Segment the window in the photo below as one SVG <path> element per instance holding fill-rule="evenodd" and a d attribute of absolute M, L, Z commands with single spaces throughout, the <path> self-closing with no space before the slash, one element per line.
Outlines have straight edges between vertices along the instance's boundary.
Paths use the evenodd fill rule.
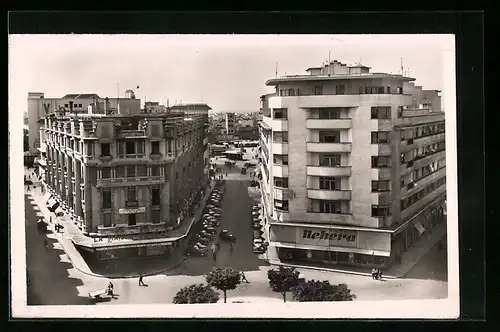
<path fill-rule="evenodd" d="M 319 119 L 340 119 L 340 110 L 336 109 L 326 108 L 328 109 L 319 109 Z"/>
<path fill-rule="evenodd" d="M 378 87 L 377 90 L 378 90 L 378 94 L 384 94 L 384 87 Z"/>
<path fill-rule="evenodd" d="M 151 142 L 151 153 L 154 154 L 159 154 L 160 152 L 160 142 L 158 141 L 154 141 L 156 142 Z"/>
<path fill-rule="evenodd" d="M 338 214 L 342 213 L 341 208 L 341 202 L 339 201 L 326 201 L 323 200 L 319 201 L 319 212 L 321 213 Z"/>
<path fill-rule="evenodd" d="M 106 227 L 111 227 L 112 225 L 112 213 L 103 213 L 103 226 Z"/>
<path fill-rule="evenodd" d="M 340 143 L 340 131 L 319 131 L 319 142 L 322 143 Z"/>
<path fill-rule="evenodd" d="M 287 109 L 285 108 L 276 108 L 278 109 L 273 109 L 273 118 L 276 119 L 287 119 Z"/>
<path fill-rule="evenodd" d="M 153 206 L 157 206 L 161 204 L 160 195 L 160 189 L 158 188 L 153 188 L 151 193 L 152 197 L 151 201 Z"/>
<path fill-rule="evenodd" d="M 101 143 L 101 155 L 104 156 L 110 156 L 110 143 Z"/>
<path fill-rule="evenodd" d="M 318 86 L 314 86 L 314 95 L 322 95 L 323 93 L 323 87 L 319 85 Z"/>
<path fill-rule="evenodd" d="M 385 143 L 389 143 L 389 132 L 381 131 L 377 132 L 373 132 L 372 130 L 371 135 L 371 143 L 374 144 Z"/>
<path fill-rule="evenodd" d="M 151 176 L 159 176 L 161 175 L 160 170 L 160 166 L 154 165 L 152 166 L 151 167 Z M 176 173 L 176 177 L 178 178 L 178 173 Z"/>
<path fill-rule="evenodd" d="M 124 178 L 125 176 L 125 166 L 117 166 L 116 169 L 116 177 L 119 178 Z"/>
<path fill-rule="evenodd" d="M 288 132 L 274 132 L 273 135 L 273 142 L 278 143 L 287 143 L 288 141 Z"/>
<path fill-rule="evenodd" d="M 135 142 L 133 141 L 126 141 L 125 146 L 126 154 L 135 154 Z"/>
<path fill-rule="evenodd" d="M 391 214 L 391 210 L 390 206 L 386 206 L 372 205 L 372 217 L 383 217 L 390 216 Z"/>
<path fill-rule="evenodd" d="M 130 166 L 126 166 L 127 171 L 126 169 L 127 175 L 125 175 L 129 178 L 131 177 L 135 177 L 136 175 L 135 170 L 135 166 L 133 165 L 128 165 Z"/>
<path fill-rule="evenodd" d="M 288 92 L 288 96 L 294 96 L 295 94 L 295 90 L 293 89 L 289 89 Z"/>
<path fill-rule="evenodd" d="M 127 187 L 127 201 L 135 201 L 136 199 L 136 188 L 134 187 Z"/>
<path fill-rule="evenodd" d="M 387 94 L 391 94 L 391 88 L 389 85 L 387 88 Z"/>
<path fill-rule="evenodd" d="M 339 95 L 344 95 L 345 93 L 345 86 L 343 85 L 338 85 L 340 86 L 336 86 L 336 94 Z"/>
<path fill-rule="evenodd" d="M 110 209 L 112 208 L 111 199 L 111 191 L 110 189 L 106 189 L 102 191 L 102 209 Z"/>
<path fill-rule="evenodd" d="M 390 167 L 390 156 L 372 156 L 372 168 L 383 168 Z"/>
<path fill-rule="evenodd" d="M 320 155 L 320 166 L 333 167 L 339 167 L 341 164 L 341 155 L 339 154 L 324 154 Z"/>
<path fill-rule="evenodd" d="M 274 186 L 277 187 L 284 188 L 288 188 L 288 178 L 286 178 L 274 177 Z"/>
<path fill-rule="evenodd" d="M 147 172 L 147 166 L 145 165 L 137 165 L 137 175 L 143 177 L 148 175 Z"/>
<path fill-rule="evenodd" d="M 78 107 L 81 108 L 82 108 L 82 104 L 78 104 Z"/>
<path fill-rule="evenodd" d="M 151 213 L 151 217 L 152 223 L 160 223 L 161 221 L 161 211 L 159 210 L 152 210 Z"/>
<path fill-rule="evenodd" d="M 70 106 L 68 104 L 64 104 L 64 107 L 67 108 Z"/>
<path fill-rule="evenodd" d="M 389 180 L 380 180 L 378 181 L 372 181 L 372 192 L 379 192 L 388 191 L 390 190 L 389 183 L 390 183 Z"/>
<path fill-rule="evenodd" d="M 275 199 L 274 202 L 274 206 L 276 210 L 284 211 L 288 211 L 289 207 L 288 201 L 286 200 L 279 200 Z"/>
<path fill-rule="evenodd" d="M 403 94 L 403 87 L 398 87 L 397 90 L 397 94 Z"/>
<path fill-rule="evenodd" d="M 371 110 L 371 119 L 390 119 L 391 117 L 391 107 L 372 107 Z"/>
<path fill-rule="evenodd" d="M 143 141 L 139 141 L 138 143 L 137 141 L 137 154 L 144 154 L 144 143 Z"/>
<path fill-rule="evenodd" d="M 111 178 L 111 169 L 110 167 L 106 167 L 101 169 L 101 177 L 102 179 L 106 179 Z"/>
<path fill-rule="evenodd" d="M 319 180 L 319 188 L 322 190 L 340 190 L 340 186 L 341 182 L 339 178 L 331 177 L 320 177 Z"/>
<path fill-rule="evenodd" d="M 273 161 L 275 165 L 288 165 L 288 155 L 282 155 L 274 154 L 273 157 Z"/>

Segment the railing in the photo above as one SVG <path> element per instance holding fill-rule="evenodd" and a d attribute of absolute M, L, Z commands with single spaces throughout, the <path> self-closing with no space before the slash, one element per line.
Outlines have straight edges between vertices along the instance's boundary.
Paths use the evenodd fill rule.
<path fill-rule="evenodd" d="M 119 225 L 108 227 L 102 225 L 98 226 L 98 234 L 105 236 L 111 236 L 128 235 L 146 233 L 155 233 L 165 231 L 167 230 L 167 225 L 164 223 L 140 223 L 142 224 L 130 225 Z"/>
<path fill-rule="evenodd" d="M 144 154 L 123 154 L 121 155 L 117 155 L 118 159 L 130 159 L 143 158 L 144 156 Z"/>
<path fill-rule="evenodd" d="M 97 186 L 101 186 L 106 185 L 115 184 L 143 182 L 164 182 L 164 177 L 162 176 L 144 176 L 140 177 L 118 178 L 101 179 L 97 179 Z"/>

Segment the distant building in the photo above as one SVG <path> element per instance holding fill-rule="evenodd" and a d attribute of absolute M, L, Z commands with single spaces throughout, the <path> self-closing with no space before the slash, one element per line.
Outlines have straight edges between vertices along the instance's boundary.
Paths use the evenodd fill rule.
<path fill-rule="evenodd" d="M 269 230 L 270 249 L 276 250 L 280 259 L 286 261 L 388 267 L 394 262 L 421 237 L 430 233 L 438 223 L 444 224 L 444 205 L 446 194 L 445 116 L 441 109 L 438 91 L 426 90 L 412 84 L 413 78 L 383 73 L 371 73 L 370 68 L 362 65 L 348 66 L 336 60 L 325 66 L 307 69 L 308 75 L 285 76 L 268 80 L 266 85 L 275 87 L 276 93 L 261 96 L 260 149 L 260 176 L 264 214 Z"/>
<path fill-rule="evenodd" d="M 227 134 L 231 135 L 235 133 L 235 125 L 236 123 L 235 118 L 235 114 L 233 113 L 226 113 L 225 116 L 226 134 Z"/>
<path fill-rule="evenodd" d="M 29 147 L 31 152 L 36 151 L 36 148 L 40 146 L 39 135 L 40 124 L 39 120 L 44 117 L 49 115 L 62 116 L 73 114 L 140 114 L 141 103 L 140 99 L 131 98 L 102 98 L 98 95 L 94 93 L 82 94 L 68 94 L 60 98 L 49 98 L 45 97 L 44 93 L 34 92 L 28 93 L 28 115 L 29 137 Z"/>
<path fill-rule="evenodd" d="M 158 104 L 160 103 L 158 102 L 147 101 L 144 106 L 143 113 L 164 113 L 168 111 L 168 109 L 166 106 Z"/>

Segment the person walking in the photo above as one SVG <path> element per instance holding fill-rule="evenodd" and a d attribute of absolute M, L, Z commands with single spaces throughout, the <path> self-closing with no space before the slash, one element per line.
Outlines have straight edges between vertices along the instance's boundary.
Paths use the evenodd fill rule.
<path fill-rule="evenodd" d="M 241 278 L 242 282 L 249 283 L 250 283 L 247 279 L 244 272 L 242 270 L 241 272 Z"/>
<path fill-rule="evenodd" d="M 144 282 L 143 281 L 143 276 L 140 272 L 139 274 L 139 278 L 138 282 L 139 286 L 145 286 Z"/>
<path fill-rule="evenodd" d="M 114 286 L 111 281 L 110 283 L 109 281 L 108 288 L 108 295 L 110 295 L 113 299 L 114 297 Z"/>
<path fill-rule="evenodd" d="M 382 272 L 379 268 L 378 270 L 378 279 L 381 280 L 382 280 Z"/>
<path fill-rule="evenodd" d="M 47 251 L 48 248 L 48 243 L 47 239 L 44 239 L 44 246 Z"/>
<path fill-rule="evenodd" d="M 230 242 L 229 245 L 230 249 L 230 253 L 232 254 L 234 250 L 234 247 L 232 242 Z"/>
<path fill-rule="evenodd" d="M 376 280 L 377 276 L 377 270 L 374 268 L 373 268 L 371 273 L 372 275 L 372 279 L 375 280 Z"/>

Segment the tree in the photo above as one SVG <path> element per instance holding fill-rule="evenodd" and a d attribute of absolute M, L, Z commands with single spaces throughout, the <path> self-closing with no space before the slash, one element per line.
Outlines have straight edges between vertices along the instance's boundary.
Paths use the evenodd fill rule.
<path fill-rule="evenodd" d="M 296 286 L 292 289 L 293 298 L 299 302 L 316 301 L 353 301 L 356 297 L 347 286 L 346 284 L 331 285 L 329 281 L 321 281 L 311 280 L 304 283 L 300 284 Z"/>
<path fill-rule="evenodd" d="M 219 294 L 209 286 L 201 284 L 194 284 L 180 289 L 174 298 L 173 301 L 174 304 L 184 304 L 207 303 L 214 303 L 218 302 L 219 298 Z"/>
<path fill-rule="evenodd" d="M 299 284 L 299 272 L 295 268 L 279 266 L 278 270 L 268 270 L 268 275 L 269 283 L 273 291 L 282 293 L 283 299 L 286 303 L 286 292 L 292 291 L 290 290 Z"/>
<path fill-rule="evenodd" d="M 214 267 L 205 277 L 208 284 L 223 292 L 224 296 L 224 303 L 227 303 L 227 290 L 234 290 L 241 282 L 241 276 L 240 272 L 235 270 L 231 268 L 222 268 Z"/>

